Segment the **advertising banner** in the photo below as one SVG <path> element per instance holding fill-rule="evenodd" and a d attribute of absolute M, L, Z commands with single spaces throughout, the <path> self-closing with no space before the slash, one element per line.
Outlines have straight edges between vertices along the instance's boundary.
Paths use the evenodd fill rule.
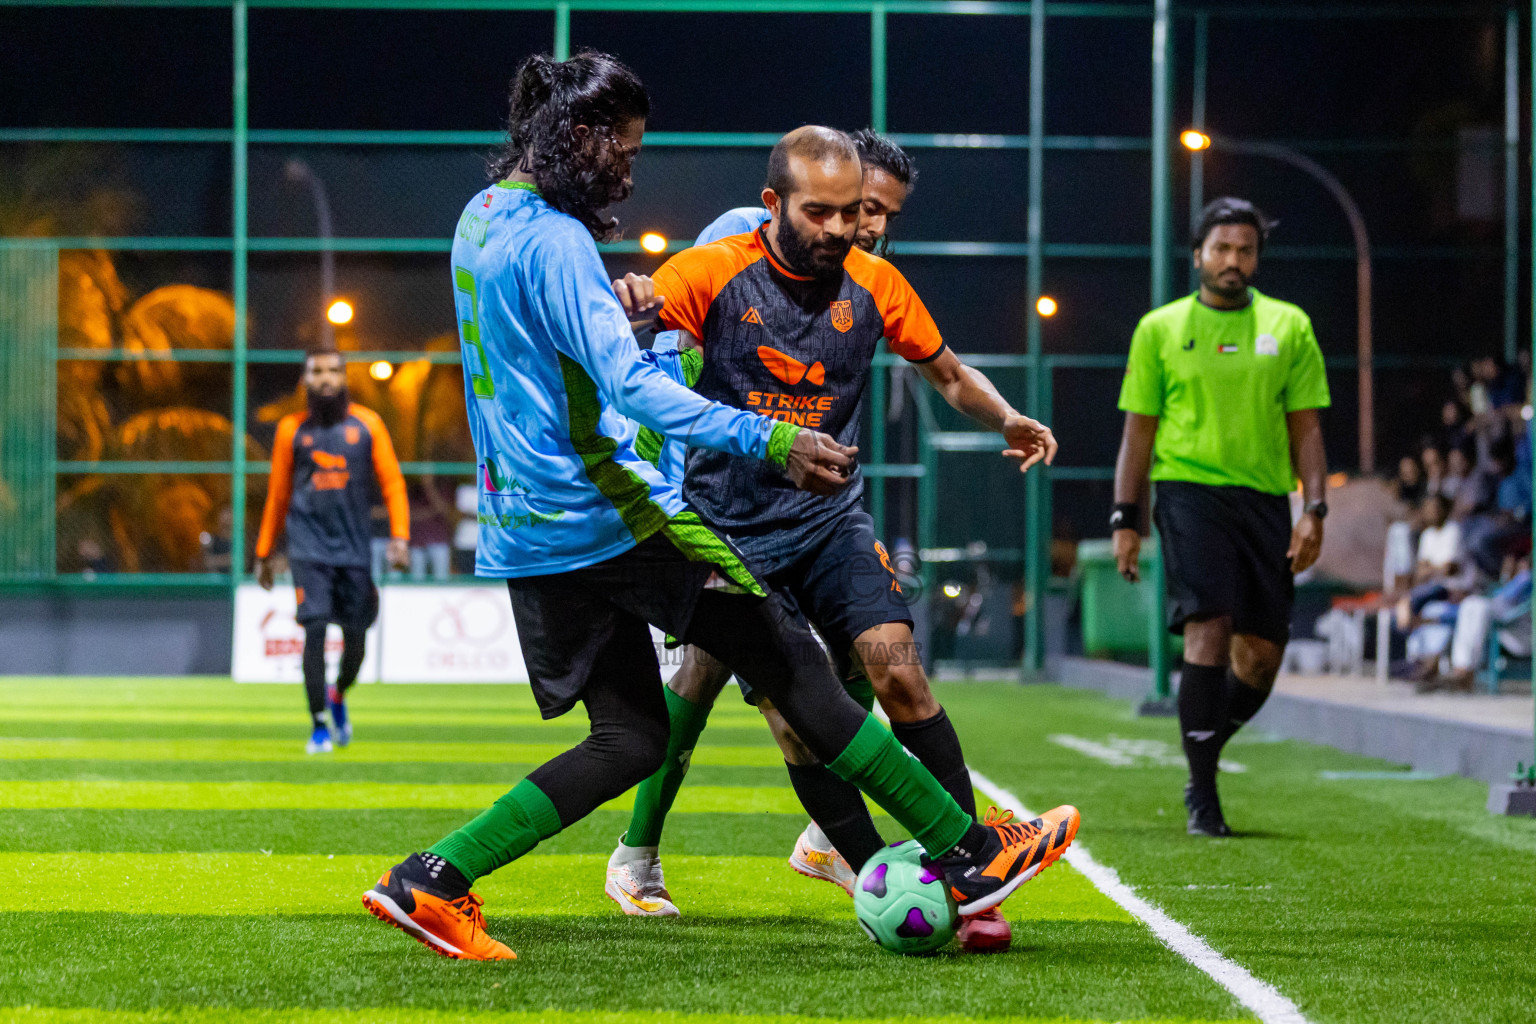
<path fill-rule="evenodd" d="M 268 592 L 252 582 L 238 586 L 235 596 L 232 665 L 232 675 L 236 682 L 265 683 L 303 683 L 302 657 L 305 630 L 295 621 L 296 595 L 292 585 L 278 585 Z M 379 680 L 380 629 L 377 623 L 368 633 L 366 654 L 359 676 L 359 682 L 375 682 Z M 327 679 L 334 679 L 342 648 L 342 634 L 338 626 L 328 628 L 326 647 Z"/>

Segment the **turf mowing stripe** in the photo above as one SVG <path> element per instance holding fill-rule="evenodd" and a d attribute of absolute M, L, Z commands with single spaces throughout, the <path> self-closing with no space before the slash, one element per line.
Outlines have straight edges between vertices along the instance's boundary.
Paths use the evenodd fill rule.
<path fill-rule="evenodd" d="M 0 738 L 0 759 L 60 759 L 277 762 L 306 761 L 320 763 L 314 755 L 307 755 L 300 742 L 275 740 L 169 740 L 123 739 L 99 740 L 72 738 L 42 739 Z M 356 763 L 384 763 L 407 762 L 452 763 L 459 762 L 542 763 L 569 749 L 570 744 L 546 743 L 361 742 L 323 757 L 327 760 Z M 701 746 L 693 754 L 693 764 L 759 767 L 783 767 L 783 755 L 774 745 L 766 744 L 755 746 Z"/>
<path fill-rule="evenodd" d="M 216 1020 L 230 1024 L 470 1024 L 975 1024 L 971 1016 L 869 1017 L 811 1017 L 796 1015 L 685 1013 L 645 1010 L 628 1012 L 543 1010 L 518 1012 L 446 1012 L 417 1007 L 407 1008 L 378 1007 L 361 1010 L 253 1009 L 216 1006 L 147 1011 L 40 1007 L 0 1007 L 0 1017 L 13 1024 L 180 1024 L 200 1020 Z M 1109 1024 L 1105 1019 L 1009 1016 L 1009 1024 Z M 1192 1018 L 1131 1019 L 1137 1024 L 1219 1024 Z"/>
<path fill-rule="evenodd" d="M 508 792 L 508 785 L 427 784 L 423 785 L 347 782 L 284 783 L 226 782 L 58 781 L 54 782 L 0 783 L 0 809 L 85 808 L 108 809 L 201 809 L 212 810 L 285 809 L 314 810 L 456 808 L 478 812 Z M 698 785 L 682 787 L 673 810 L 682 813 L 802 813 L 798 799 L 789 787 L 743 787 Z M 633 807 L 634 790 L 601 806 L 607 810 L 629 810 Z"/>
<path fill-rule="evenodd" d="M 1090 880 L 1097 889 L 1150 928 L 1165 945 L 1215 980 L 1265 1024 L 1309 1024 L 1298 1007 L 1274 987 L 1214 950 L 1207 942 L 1142 898 L 1110 868 L 1097 862 L 1084 846 L 1074 844 L 1063 856 L 1066 861 Z M 1035 817 L 1018 798 L 973 769 L 969 771 L 975 786 L 1000 806 L 1013 808 L 1023 818 Z"/>
<path fill-rule="evenodd" d="M 26 781 L 182 781 L 188 779 L 212 781 L 313 783 L 342 781 L 421 784 L 438 784 L 448 777 L 442 765 L 424 762 L 357 762 L 320 757 L 291 762 L 86 760 L 0 760 L 0 783 Z M 774 766 L 726 766 L 692 765 L 687 784 L 776 787 L 783 784 L 786 777 L 782 761 Z M 451 777 L 456 783 L 495 785 L 507 790 L 538 765 L 533 763 L 501 762 L 459 763 L 452 768 Z"/>
<path fill-rule="evenodd" d="M 81 854 L 0 853 L 0 912 L 57 911 L 166 915 L 269 915 L 364 914 L 359 897 L 393 861 L 374 855 L 265 855 L 258 853 Z M 729 918 L 803 916 L 845 922 L 852 938 L 858 935 L 849 899 L 838 886 L 794 875 L 782 857 L 691 856 L 669 855 L 663 860 L 670 892 L 686 914 Z M 493 926 L 497 918 L 621 914 L 602 891 L 607 854 L 534 854 L 476 882 Z M 1009 919 L 1128 922 L 1123 910 L 1107 901 L 1079 876 L 1061 871 L 1041 877 L 1007 904 Z"/>

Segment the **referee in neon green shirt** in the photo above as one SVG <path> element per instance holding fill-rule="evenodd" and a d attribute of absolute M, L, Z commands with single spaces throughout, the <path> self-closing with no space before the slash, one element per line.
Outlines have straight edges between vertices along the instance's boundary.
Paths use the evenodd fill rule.
<path fill-rule="evenodd" d="M 1318 413 L 1330 403 L 1322 356 L 1308 316 L 1294 305 L 1264 296 L 1250 286 L 1271 222 L 1245 199 L 1221 198 L 1204 208 L 1194 239 L 1193 263 L 1201 278 L 1199 291 L 1146 314 L 1134 333 L 1118 407 L 1127 414 L 1116 467 L 1111 525 L 1119 571 L 1134 583 L 1141 541 L 1138 497 L 1149 474 L 1156 483 L 1155 519 L 1164 552 L 1170 631 L 1185 635 L 1184 666 L 1177 700 L 1183 747 L 1191 770 L 1185 794 L 1190 834 L 1229 836 L 1215 785 L 1219 755 L 1226 741 L 1261 708 L 1272 688 L 1289 634 L 1295 575 L 1315 562 L 1324 536 L 1326 461 Z M 1293 527 L 1288 496 L 1300 478 L 1305 510 Z"/>

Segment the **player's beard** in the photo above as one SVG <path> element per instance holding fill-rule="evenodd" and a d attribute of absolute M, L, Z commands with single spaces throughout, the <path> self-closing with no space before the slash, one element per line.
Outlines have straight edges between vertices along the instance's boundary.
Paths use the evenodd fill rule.
<path fill-rule="evenodd" d="M 310 417 L 320 426 L 330 426 L 340 422 L 345 417 L 350 401 L 348 389 L 345 385 L 333 396 L 323 396 L 310 389 L 306 389 L 307 406 Z"/>
<path fill-rule="evenodd" d="M 1221 275 L 1212 274 L 1201 268 L 1200 274 L 1202 286 L 1211 292 L 1230 301 L 1236 301 L 1245 297 L 1252 279 L 1237 268 L 1229 268 L 1221 272 Z M 1238 284 L 1229 283 L 1235 278 Z"/>
<path fill-rule="evenodd" d="M 779 222 L 775 236 L 781 255 L 790 271 L 822 281 L 840 277 L 844 261 L 847 256 L 852 244 L 850 239 L 840 239 L 833 243 L 816 244 L 807 242 L 789 222 L 789 218 L 785 216 Z"/>

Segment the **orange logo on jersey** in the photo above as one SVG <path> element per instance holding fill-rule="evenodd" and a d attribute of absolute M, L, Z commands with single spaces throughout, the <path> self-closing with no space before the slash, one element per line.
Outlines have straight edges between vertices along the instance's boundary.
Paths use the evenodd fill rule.
<path fill-rule="evenodd" d="M 853 318 L 850 299 L 831 302 L 830 313 L 832 325 L 840 332 L 846 333 L 853 325 Z"/>
<path fill-rule="evenodd" d="M 741 317 L 741 322 L 762 325 L 762 321 L 755 307 L 749 307 L 748 311 Z"/>
<path fill-rule="evenodd" d="M 350 445 L 357 445 L 360 441 L 360 428 L 355 426 L 347 426 L 345 429 L 345 436 L 346 442 Z"/>
<path fill-rule="evenodd" d="M 312 435 L 306 433 L 301 436 L 301 444 L 305 447 L 310 447 L 314 444 Z"/>
<path fill-rule="evenodd" d="M 891 564 L 887 550 L 881 542 L 877 540 L 874 545 L 880 559 L 882 566 L 892 575 L 891 590 L 898 592 L 902 592 L 902 588 L 896 578 L 896 574 Z"/>
<path fill-rule="evenodd" d="M 796 385 L 803 379 L 814 385 L 821 386 L 825 381 L 825 369 L 819 361 L 808 366 L 793 357 L 778 351 L 768 346 L 759 346 L 758 353 L 764 364 L 775 377 L 787 384 Z"/>
<path fill-rule="evenodd" d="M 319 468 L 311 478 L 314 489 L 319 491 L 344 489 L 349 483 L 350 475 L 347 469 L 347 461 L 345 455 L 336 455 L 316 449 L 311 454 L 314 461 Z"/>

